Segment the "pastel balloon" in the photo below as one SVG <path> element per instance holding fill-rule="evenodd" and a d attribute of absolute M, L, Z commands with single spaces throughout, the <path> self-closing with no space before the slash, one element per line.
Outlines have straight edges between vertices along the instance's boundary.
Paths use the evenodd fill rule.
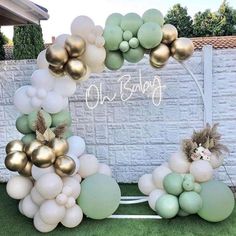
<path fill-rule="evenodd" d="M 27 115 L 21 115 L 23 116 L 18 117 L 16 121 L 16 126 L 17 130 L 23 134 L 30 134 L 32 131 L 29 126 L 28 123 Z"/>
<path fill-rule="evenodd" d="M 93 73 L 101 73 L 105 70 L 105 66 L 103 62 L 101 65 L 97 65 L 96 68 L 94 65 L 93 69 Z M 91 74 L 91 71 L 90 72 Z M 90 77 L 90 74 L 89 75 Z"/>
<path fill-rule="evenodd" d="M 121 53 L 117 51 L 115 52 L 108 52 L 106 56 L 105 65 L 108 69 L 113 70 L 117 70 L 121 68 L 124 62 L 124 59 Z"/>
<path fill-rule="evenodd" d="M 98 170 L 98 161 L 96 157 L 94 155 L 90 154 L 84 154 L 78 159 L 80 160 L 80 164 L 79 171 L 78 170 L 79 175 L 83 178 L 85 178 L 96 173 Z"/>
<path fill-rule="evenodd" d="M 99 163 L 98 166 L 98 172 L 97 170 L 98 173 L 110 176 L 112 176 L 112 172 L 111 169 L 107 164 Z"/>
<path fill-rule="evenodd" d="M 218 167 L 222 166 L 223 162 L 224 162 L 224 158 L 223 155 L 217 155 L 213 153 L 212 154 L 210 158 L 210 163 L 213 168 L 213 169 L 220 168 Z"/>
<path fill-rule="evenodd" d="M 57 194 L 56 200 L 57 204 L 61 205 L 65 205 L 67 203 L 68 199 L 67 195 L 63 193 L 62 193 L 58 195 Z"/>
<path fill-rule="evenodd" d="M 163 183 L 164 189 L 165 189 L 167 193 L 178 196 L 179 195 L 183 192 L 183 188 L 182 186 L 183 182 L 183 178 L 180 174 L 176 173 L 171 173 L 164 177 Z"/>
<path fill-rule="evenodd" d="M 134 36 L 136 35 L 139 29 L 143 23 L 143 21 L 142 19 L 138 14 L 134 13 L 130 13 L 126 14 L 126 15 L 122 17 L 120 25 L 121 27 L 124 31 L 128 30 L 131 31 Z"/>
<path fill-rule="evenodd" d="M 187 173 L 189 172 L 190 164 L 191 164 L 187 159 L 182 152 L 176 152 L 178 153 L 174 153 L 170 158 L 168 162 L 170 169 L 175 172 L 180 173 Z"/>
<path fill-rule="evenodd" d="M 71 208 L 76 205 L 76 203 L 75 198 L 71 197 L 68 197 L 68 199 L 66 205 L 65 205 L 67 209 L 70 208 Z"/>
<path fill-rule="evenodd" d="M 41 51 L 38 56 L 37 59 L 37 65 L 39 69 L 47 69 L 49 64 L 48 63 L 46 59 L 46 49 L 42 51 Z"/>
<path fill-rule="evenodd" d="M 81 209 L 78 205 L 74 205 L 74 206 L 66 210 L 65 216 L 64 217 L 61 221 L 61 222 L 65 227 L 72 228 L 78 226 L 81 222 L 83 218 L 83 213 Z"/>
<path fill-rule="evenodd" d="M 141 192 L 146 195 L 149 195 L 152 191 L 156 189 L 156 187 L 153 182 L 152 178 L 152 174 L 144 174 L 144 175 L 140 177 L 138 183 L 138 187 Z"/>
<path fill-rule="evenodd" d="M 73 80 L 68 76 L 63 76 L 65 77 L 55 79 L 55 82 L 54 91 L 64 97 L 68 97 L 73 95 L 75 93 L 76 89 L 76 82 Z"/>
<path fill-rule="evenodd" d="M 135 63 L 139 62 L 144 56 L 145 51 L 142 47 L 138 46 L 138 47 L 134 49 L 132 48 L 127 51 L 128 52 L 123 53 L 124 59 L 128 61 L 128 62 Z"/>
<path fill-rule="evenodd" d="M 100 48 L 104 48 L 103 47 L 105 44 L 105 40 L 102 36 L 98 36 L 95 40 L 95 43 L 96 47 Z"/>
<path fill-rule="evenodd" d="M 54 114 L 50 117 L 52 117 L 52 126 L 54 127 L 58 126 L 62 124 L 66 124 L 67 126 L 71 126 L 72 120 L 71 113 L 68 111 L 64 111 L 66 110 L 62 111 L 58 113 Z"/>
<path fill-rule="evenodd" d="M 72 136 L 67 139 L 67 140 L 69 147 L 68 153 L 70 153 L 78 157 L 82 155 L 84 153 L 85 149 L 85 143 L 84 139 L 80 138 L 82 137 L 76 136 Z"/>
<path fill-rule="evenodd" d="M 57 224 L 52 225 L 48 224 L 47 224 L 43 221 L 42 220 L 39 213 L 38 211 L 34 217 L 33 223 L 35 228 L 39 231 L 43 233 L 45 233 L 49 232 L 53 230 L 57 227 Z"/>
<path fill-rule="evenodd" d="M 169 173 L 173 172 L 166 166 L 162 165 L 158 167 L 153 171 L 152 176 L 152 178 L 153 182 L 157 188 L 164 189 L 163 185 L 163 181 L 166 175 L 167 176 Z"/>
<path fill-rule="evenodd" d="M 19 210 L 22 215 L 24 215 L 24 213 L 22 209 L 22 204 L 23 200 L 22 198 L 19 202 L 18 207 Z"/>
<path fill-rule="evenodd" d="M 39 209 L 38 205 L 33 202 L 31 196 L 32 195 L 28 195 L 23 199 L 22 204 L 22 210 L 25 216 L 29 218 L 33 218 L 35 214 L 36 214 Z"/>
<path fill-rule="evenodd" d="M 58 36 L 57 36 L 54 43 L 62 47 L 64 47 L 66 39 L 71 35 L 68 34 L 62 34 Z"/>
<path fill-rule="evenodd" d="M 111 25 L 120 26 L 121 20 L 123 16 L 121 15 L 123 14 L 117 13 L 112 13 L 111 16 L 110 14 L 106 20 L 105 25 Z"/>
<path fill-rule="evenodd" d="M 164 18 L 162 14 L 159 10 L 155 9 L 150 9 L 146 11 L 143 14 L 142 18 L 145 23 L 147 22 L 151 22 L 161 25 L 159 26 L 163 26 L 164 22 Z"/>
<path fill-rule="evenodd" d="M 33 176 L 34 180 L 37 180 L 42 176 L 46 174 L 53 173 L 55 173 L 55 170 L 53 166 L 50 166 L 46 168 L 40 168 L 34 165 L 32 167 L 32 178 Z"/>
<path fill-rule="evenodd" d="M 42 196 L 36 189 L 37 188 L 33 187 L 30 194 L 32 201 L 36 204 L 40 206 L 43 202 L 45 200 Z"/>
<path fill-rule="evenodd" d="M 65 177 L 61 180 L 63 181 L 63 185 L 64 187 L 67 186 L 71 187 L 72 190 L 71 195 L 73 197 L 76 199 L 80 195 L 81 189 L 80 183 L 76 178 L 72 177 Z"/>
<path fill-rule="evenodd" d="M 150 207 L 153 211 L 156 211 L 155 208 L 157 200 L 163 195 L 167 193 L 164 190 L 160 189 L 156 189 L 154 190 L 150 193 L 150 194 L 148 198 L 148 203 Z"/>

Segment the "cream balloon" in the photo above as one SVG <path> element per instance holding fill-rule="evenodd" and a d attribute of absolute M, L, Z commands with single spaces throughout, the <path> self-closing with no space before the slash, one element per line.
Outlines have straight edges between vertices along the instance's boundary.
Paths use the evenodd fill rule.
<path fill-rule="evenodd" d="M 79 157 L 80 156 L 84 153 L 85 149 L 85 143 L 84 139 L 80 138 L 82 137 L 76 136 L 72 136 L 67 139 L 67 140 L 69 147 L 68 153 L 70 153 L 75 156 Z"/>
<path fill-rule="evenodd" d="M 63 193 L 59 194 L 56 198 L 56 200 L 57 204 L 61 205 L 65 205 L 67 203 L 68 199 L 67 195 Z"/>
<path fill-rule="evenodd" d="M 41 51 L 38 56 L 37 59 L 37 65 L 39 69 L 47 69 L 49 65 L 46 59 L 46 49 L 42 51 Z"/>
<path fill-rule="evenodd" d="M 31 195 L 31 199 L 32 199 L 34 203 L 40 206 L 44 201 L 45 200 L 42 196 L 36 189 L 37 188 L 33 187 L 30 194 Z"/>
<path fill-rule="evenodd" d="M 211 157 L 210 158 L 210 163 L 213 168 L 214 169 L 218 168 L 223 165 L 224 159 L 223 155 L 219 155 L 219 156 L 215 154 L 212 153 Z"/>
<path fill-rule="evenodd" d="M 97 173 L 104 174 L 105 175 L 112 176 L 112 172 L 111 169 L 107 164 L 99 163 L 98 165 L 98 169 Z"/>
<path fill-rule="evenodd" d="M 65 177 L 61 180 L 63 181 L 63 185 L 64 187 L 67 186 L 71 187 L 72 191 L 72 192 L 71 196 L 75 198 L 76 200 L 80 194 L 81 190 L 80 182 L 78 181 L 76 177 Z"/>
<path fill-rule="evenodd" d="M 154 190 L 150 193 L 150 194 L 148 198 L 148 203 L 150 207 L 153 211 L 156 211 L 155 207 L 156 205 L 157 200 L 163 195 L 167 193 L 162 189 L 156 189 Z"/>
<path fill-rule="evenodd" d="M 33 218 L 35 214 L 36 214 L 39 209 L 39 206 L 32 201 L 31 195 L 28 195 L 23 199 L 22 204 L 22 210 L 25 216 L 29 218 Z"/>
<path fill-rule="evenodd" d="M 64 97 L 63 100 L 62 110 L 66 110 L 67 109 L 68 111 L 69 101 L 68 97 Z"/>
<path fill-rule="evenodd" d="M 165 163 L 164 165 L 158 166 L 157 169 L 156 167 L 152 173 L 152 178 L 153 182 L 157 188 L 162 189 L 164 189 L 163 185 L 163 181 L 166 175 L 167 175 L 172 172 L 166 165 Z"/>
<path fill-rule="evenodd" d="M 67 202 L 65 206 L 67 207 L 65 208 L 69 208 L 73 207 L 76 203 L 75 198 L 71 197 L 69 197 Z"/>
<path fill-rule="evenodd" d="M 36 180 L 37 180 L 42 176 L 49 173 L 55 173 L 55 170 L 53 166 L 50 166 L 46 168 L 40 168 L 34 165 L 32 165 L 32 171 L 31 169 L 32 175 L 32 177 Z"/>
<path fill-rule="evenodd" d="M 145 195 L 149 195 L 152 191 L 156 189 L 156 187 L 153 182 L 152 178 L 152 174 L 143 174 L 145 175 L 141 176 L 138 182 L 138 187 L 141 192 Z"/>
<path fill-rule="evenodd" d="M 72 177 L 75 179 L 80 183 L 81 183 L 82 179 L 80 175 L 78 174 L 77 174 Z"/>
<path fill-rule="evenodd" d="M 72 195 L 72 192 L 73 190 L 71 186 L 65 185 L 64 187 L 63 185 L 62 194 L 64 194 L 68 197 Z"/>
<path fill-rule="evenodd" d="M 34 222 L 34 227 L 39 231 L 43 233 L 45 233 L 49 232 L 53 230 L 57 227 L 57 224 L 52 225 L 48 224 L 47 224 L 43 221 L 42 220 L 38 211 L 34 217 L 33 224 Z"/>
<path fill-rule="evenodd" d="M 78 226 L 81 222 L 83 218 L 83 213 L 81 209 L 78 205 L 74 205 L 74 206 L 66 210 L 66 213 L 64 217 L 61 221 L 61 222 L 65 227 L 72 228 Z"/>
<path fill-rule="evenodd" d="M 24 213 L 22 209 L 22 204 L 23 200 L 22 198 L 19 202 L 18 207 L 19 210 L 22 215 L 24 215 Z"/>
<path fill-rule="evenodd" d="M 104 71 L 105 69 L 105 65 L 103 64 L 99 65 L 98 65 L 95 67 L 94 65 L 93 69 L 93 73 L 100 73 Z"/>
<path fill-rule="evenodd" d="M 70 36 L 69 34 L 62 34 L 58 36 L 57 36 L 54 43 L 61 46 L 62 47 L 64 47 L 65 42 L 69 35 Z"/>
<path fill-rule="evenodd" d="M 182 152 L 178 152 L 173 154 L 172 155 L 169 160 L 169 166 L 172 171 L 179 173 L 187 173 L 189 172 L 190 164 L 191 164 L 187 159 Z"/>
<path fill-rule="evenodd" d="M 9 196 L 14 199 L 22 199 L 27 196 L 30 192 L 33 186 L 33 184 L 30 178 L 25 177 L 21 176 L 13 176 L 8 182 L 6 188 L 6 190 Z"/>
<path fill-rule="evenodd" d="M 79 171 L 78 170 L 79 175 L 83 178 L 85 178 L 96 173 L 97 173 L 98 169 L 98 161 L 96 157 L 94 155 L 90 154 L 84 154 L 78 159 L 80 160 L 80 164 Z"/>
<path fill-rule="evenodd" d="M 68 97 L 73 95 L 75 93 L 76 89 L 76 82 L 73 80 L 68 76 L 65 76 L 61 78 L 56 78 L 55 81 L 54 91 L 64 97 Z"/>

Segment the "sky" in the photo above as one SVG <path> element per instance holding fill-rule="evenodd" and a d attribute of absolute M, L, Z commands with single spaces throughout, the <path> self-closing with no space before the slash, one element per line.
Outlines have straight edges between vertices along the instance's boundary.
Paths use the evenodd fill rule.
<path fill-rule="evenodd" d="M 34 2 L 48 9 L 50 17 L 48 21 L 41 21 L 41 25 L 43 30 L 43 34 L 45 43 L 51 42 L 52 36 L 57 36 L 63 33 L 70 33 L 70 25 L 73 20 L 76 16 L 82 15 L 86 15 L 93 19 L 96 25 L 100 25 L 104 26 L 105 21 L 108 16 L 112 13 L 117 12 L 124 14 L 131 12 L 135 12 L 141 15 L 146 10 L 150 8 L 154 8 L 158 9 L 165 15 L 167 12 L 174 4 L 179 3 L 183 6 L 188 8 L 188 13 L 192 16 L 199 11 L 202 11 L 206 9 L 210 9 L 215 12 L 219 7 L 223 0 L 153 0 L 82 0 L 31 0 Z M 10 38 L 12 38 L 13 34 L 13 27 L 2 27 L 0 30 Z M 230 6 L 236 9 L 236 0 L 228 0 Z"/>

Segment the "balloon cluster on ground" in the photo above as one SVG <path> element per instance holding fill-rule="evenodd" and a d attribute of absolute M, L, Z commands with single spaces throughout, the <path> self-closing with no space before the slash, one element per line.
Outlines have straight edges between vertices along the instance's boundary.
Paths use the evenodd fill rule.
<path fill-rule="evenodd" d="M 235 205 L 234 196 L 232 192 L 228 186 L 220 181 L 212 180 L 213 176 L 213 170 L 221 166 L 224 160 L 223 152 L 228 150 L 224 145 L 220 143 L 220 135 L 217 131 L 217 125 L 207 125 L 207 127 L 199 131 L 195 131 L 190 139 L 184 139 L 180 151 L 172 155 L 167 162 L 158 167 L 150 174 L 145 174 L 139 179 L 138 186 L 141 192 L 146 195 L 149 195 L 148 200 L 149 206 L 162 217 L 168 219 L 177 216 L 187 216 L 191 214 L 197 214 L 202 218 L 210 222 L 217 222 L 222 221 L 229 217 L 233 210 Z"/>

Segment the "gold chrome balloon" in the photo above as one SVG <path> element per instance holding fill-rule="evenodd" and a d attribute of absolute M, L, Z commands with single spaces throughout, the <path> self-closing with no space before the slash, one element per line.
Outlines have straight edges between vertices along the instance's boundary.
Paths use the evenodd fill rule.
<path fill-rule="evenodd" d="M 160 43 L 162 44 L 159 45 L 155 48 L 151 50 L 150 55 L 150 62 L 153 67 L 157 67 L 158 68 L 162 67 L 166 63 L 170 56 L 170 51 L 168 47 L 164 44 Z"/>
<path fill-rule="evenodd" d="M 64 75 L 64 66 L 60 66 L 56 67 L 56 66 L 49 65 L 49 69 L 51 73 L 52 72 L 53 75 L 60 76 Z"/>
<path fill-rule="evenodd" d="M 81 78 L 85 75 L 87 71 L 87 67 L 86 67 L 85 63 L 77 59 L 70 59 L 67 64 L 66 63 L 65 69 L 70 76 L 75 80 L 79 80 Z"/>
<path fill-rule="evenodd" d="M 72 175 L 75 170 L 76 166 L 75 161 L 71 158 L 65 155 L 63 156 L 57 157 L 56 162 L 55 160 L 54 166 L 56 173 L 61 176 Z"/>
<path fill-rule="evenodd" d="M 70 56 L 71 57 L 75 57 L 73 58 L 79 57 L 83 55 L 85 51 L 86 45 L 85 41 L 79 36 L 72 35 L 72 36 L 67 37 L 66 41 L 65 42 L 65 48 Z"/>
<path fill-rule="evenodd" d="M 46 51 L 46 59 L 50 65 L 58 67 L 59 66 L 63 66 L 68 60 L 68 54 L 65 48 L 59 45 L 55 44 L 54 44 L 50 46 L 49 46 Z"/>
<path fill-rule="evenodd" d="M 20 151 L 16 151 L 18 152 L 14 152 L 7 155 L 5 159 L 5 165 L 9 170 L 14 171 L 19 171 L 23 169 L 26 166 L 28 159 L 25 153 Z"/>
<path fill-rule="evenodd" d="M 178 35 L 178 31 L 177 31 L 176 27 L 170 24 L 165 24 L 162 28 L 162 29 L 163 34 L 162 43 L 167 44 L 167 45 L 172 43 L 173 41 L 177 39 Z"/>
<path fill-rule="evenodd" d="M 49 147 L 45 145 L 43 145 L 34 150 L 32 154 L 32 163 L 38 167 L 43 168 L 45 168 L 51 166 L 55 161 L 56 157 L 52 149 Z"/>
<path fill-rule="evenodd" d="M 52 149 L 56 156 L 61 156 L 68 152 L 69 147 L 67 141 L 64 139 L 58 138 L 56 138 L 52 140 L 49 145 Z"/>
<path fill-rule="evenodd" d="M 18 140 L 14 140 L 10 142 L 7 144 L 5 151 L 6 149 L 6 154 L 8 154 L 19 151 L 22 152 L 24 148 L 24 145 L 22 141 Z"/>
<path fill-rule="evenodd" d="M 33 140 L 31 143 L 25 146 L 24 150 L 28 157 L 32 157 L 31 156 L 34 150 L 43 145 L 42 144 L 42 143 L 36 140 Z"/>
<path fill-rule="evenodd" d="M 191 40 L 187 38 L 178 38 L 172 43 L 171 48 L 171 53 L 174 58 L 179 61 L 180 61 L 184 60 L 188 58 L 193 54 L 194 50 L 194 46 Z"/>
<path fill-rule="evenodd" d="M 19 174 L 25 176 L 26 177 L 30 177 L 31 175 L 32 166 L 32 162 L 28 161 L 26 165 L 22 170 L 18 171 Z"/>

